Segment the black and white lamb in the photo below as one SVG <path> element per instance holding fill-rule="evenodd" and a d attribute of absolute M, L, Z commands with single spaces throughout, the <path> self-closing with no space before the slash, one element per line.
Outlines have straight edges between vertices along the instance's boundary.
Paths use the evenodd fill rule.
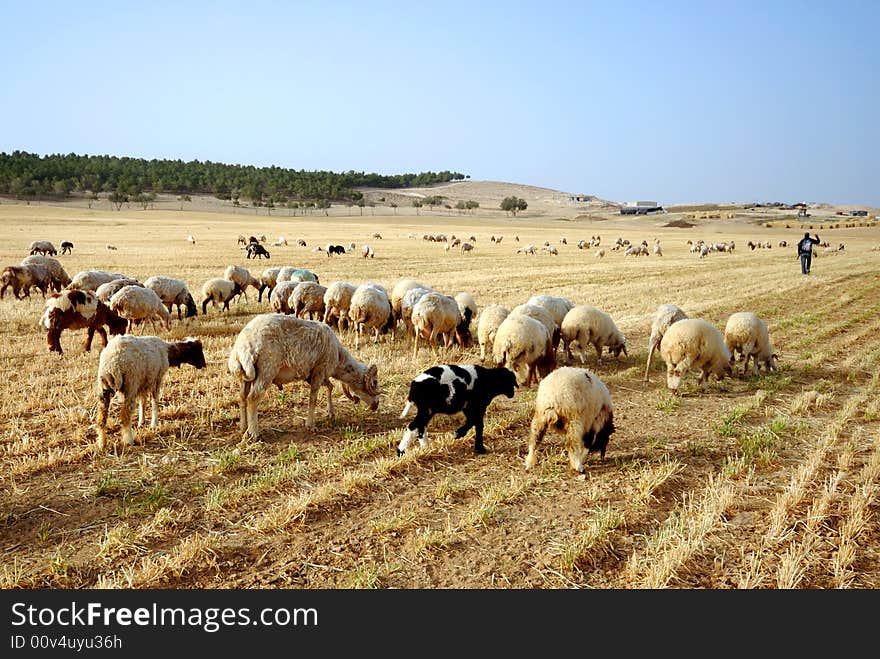
<path fill-rule="evenodd" d="M 98 447 L 103 448 L 106 443 L 106 431 L 108 412 L 111 399 L 118 391 L 124 395 L 120 414 L 120 421 L 123 444 L 133 445 L 132 419 L 135 403 L 139 406 L 139 426 L 143 425 L 144 403 L 148 396 L 152 400 L 152 416 L 150 427 L 158 427 L 158 408 L 162 381 L 169 367 L 179 367 L 184 364 L 190 364 L 199 369 L 205 368 L 206 364 L 201 342 L 195 338 L 177 342 L 167 342 L 157 336 L 138 336 L 125 335 L 114 337 L 100 355 L 98 371 L 98 384 L 101 392 L 97 424 Z"/>
<path fill-rule="evenodd" d="M 305 381 L 311 386 L 306 426 L 312 433 L 316 431 L 314 412 L 318 392 L 322 386 L 327 388 L 329 417 L 335 417 L 332 396 L 333 380 L 340 380 L 344 394 L 355 403 L 362 399 L 372 412 L 378 408 L 380 394 L 376 366 L 357 361 L 342 344 L 331 328 L 322 322 L 302 319 L 282 314 L 269 313 L 255 316 L 238 334 L 228 358 L 228 371 L 240 381 L 240 427 L 243 434 L 257 440 L 259 435 L 257 410 L 259 402 L 273 383 L 280 389 L 285 384 L 295 381 Z"/>
<path fill-rule="evenodd" d="M 467 365 L 446 364 L 430 367 L 411 381 L 407 401 L 400 418 L 404 419 L 414 404 L 418 413 L 409 424 L 397 449 L 398 455 L 402 455 L 414 439 L 418 439 L 420 446 L 426 448 L 430 445 L 425 429 L 434 415 L 464 413 L 465 423 L 455 431 L 455 438 L 463 438 L 471 428 L 475 429 L 474 451 L 480 455 L 486 452 L 483 442 L 484 413 L 494 398 L 500 395 L 513 398 L 517 385 L 515 373 L 504 367 L 488 368 L 475 364 Z"/>

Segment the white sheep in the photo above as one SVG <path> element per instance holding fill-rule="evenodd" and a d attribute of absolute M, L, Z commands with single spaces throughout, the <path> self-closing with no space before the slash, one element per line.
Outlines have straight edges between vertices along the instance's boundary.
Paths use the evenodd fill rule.
<path fill-rule="evenodd" d="M 537 320 L 543 324 L 549 333 L 554 350 L 558 347 L 561 335 L 559 326 L 555 321 L 553 317 L 545 307 L 534 304 L 524 303 L 513 308 L 510 313 L 515 315 L 519 314 L 528 316 Z"/>
<path fill-rule="evenodd" d="M 138 286 L 144 286 L 138 280 L 129 278 L 117 279 L 102 284 L 95 289 L 94 293 L 100 301 L 108 305 L 112 296 L 122 288 L 129 285 Z"/>
<path fill-rule="evenodd" d="M 76 273 L 65 288 L 74 289 L 96 291 L 97 287 L 104 283 L 118 279 L 132 279 L 124 274 L 99 270 L 89 270 Z"/>
<path fill-rule="evenodd" d="M 269 303 L 272 309 L 278 313 L 290 314 L 292 311 L 289 305 L 290 297 L 299 284 L 304 282 L 292 281 L 285 281 L 277 283 L 269 297 Z"/>
<path fill-rule="evenodd" d="M 352 296 L 357 286 L 349 282 L 341 281 L 337 281 L 330 284 L 324 294 L 324 309 L 323 322 L 331 326 L 335 323 L 337 329 L 341 331 L 348 326 L 348 314 L 350 307 Z"/>
<path fill-rule="evenodd" d="M 380 394 L 376 365 L 369 366 L 353 358 L 330 328 L 322 323 L 279 314 L 262 314 L 255 317 L 238 333 L 228 359 L 228 371 L 241 382 L 240 397 L 240 428 L 242 433 L 257 441 L 259 434 L 257 412 L 259 401 L 273 383 L 280 388 L 285 384 L 294 381 L 307 381 L 310 387 L 310 393 L 306 426 L 312 432 L 316 431 L 314 410 L 318 392 L 322 386 L 327 387 L 329 417 L 334 418 L 332 392 L 334 379 L 341 381 L 343 393 L 355 403 L 362 398 L 372 412 L 378 408 Z"/>
<path fill-rule="evenodd" d="M 550 314 L 557 326 L 561 328 L 562 321 L 567 313 L 574 305 L 568 298 L 558 296 L 544 295 L 535 295 L 527 300 L 526 304 L 533 304 L 544 307 Z"/>
<path fill-rule="evenodd" d="M 309 270 L 301 268 L 297 268 L 292 266 L 283 266 L 278 272 L 276 278 L 276 283 L 291 281 L 295 282 L 312 281 L 320 283 L 319 278 L 315 273 Z"/>
<path fill-rule="evenodd" d="M 396 320 L 401 320 L 401 305 L 403 298 L 408 291 L 415 288 L 429 288 L 415 279 L 409 278 L 405 278 L 399 280 L 394 286 L 389 297 L 392 307 L 392 311 Z"/>
<path fill-rule="evenodd" d="M 246 268 L 238 265 L 228 265 L 224 273 L 224 278 L 230 281 L 237 283 L 245 300 L 248 301 L 246 289 L 251 286 L 259 292 L 262 284 L 260 280 L 253 276 L 251 272 Z"/>
<path fill-rule="evenodd" d="M 362 258 L 374 258 L 374 252 L 373 248 L 366 244 L 362 245 Z"/>
<path fill-rule="evenodd" d="M 526 471 L 535 466 L 537 459 L 537 447 L 549 430 L 564 433 L 570 465 L 576 472 L 583 473 L 590 452 L 599 452 L 603 461 L 610 436 L 615 430 L 613 419 L 613 406 L 609 390 L 597 375 L 585 368 L 561 367 L 545 377 L 538 387 L 530 430 L 528 454 L 525 463 Z"/>
<path fill-rule="evenodd" d="M 420 338 L 428 341 L 432 351 L 436 354 L 439 340 L 442 339 L 446 348 L 450 348 L 456 339 L 461 346 L 465 345 L 465 339 L 459 329 L 462 319 L 458 304 L 453 297 L 434 291 L 422 295 L 412 308 L 411 320 L 415 337 L 413 355 L 413 359 L 417 359 Z"/>
<path fill-rule="evenodd" d="M 478 313 L 478 307 L 472 294 L 468 292 L 459 292 L 453 296 L 459 308 L 462 320 L 462 325 L 463 337 L 465 340 L 465 347 L 469 345 L 471 337 L 470 327 L 471 323 Z"/>
<path fill-rule="evenodd" d="M 201 370 L 206 365 L 201 342 L 195 339 L 188 339 L 178 342 L 167 342 L 156 336 L 142 336 L 120 335 L 111 339 L 100 354 L 98 370 L 98 384 L 101 392 L 97 423 L 98 447 L 103 448 L 106 443 L 106 430 L 109 405 L 116 392 L 122 393 L 123 397 L 120 421 L 123 443 L 130 446 L 134 441 L 131 425 L 135 402 L 139 407 L 139 427 L 143 424 L 145 399 L 149 397 L 152 403 L 152 415 L 150 427 L 158 427 L 158 409 L 162 381 L 169 367 L 179 367 L 186 362 Z"/>
<path fill-rule="evenodd" d="M 595 253 L 595 257 L 600 259 L 604 257 L 606 253 L 605 249 L 603 248 L 599 248 Z"/>
<path fill-rule="evenodd" d="M 229 310 L 229 304 L 232 299 L 241 293 L 240 287 L 237 283 L 224 278 L 211 278 L 202 284 L 202 314 L 206 316 L 207 310 L 207 305 L 210 301 L 215 309 L 218 303 L 223 305 L 223 310 Z"/>
<path fill-rule="evenodd" d="M 659 348 L 662 338 L 670 326 L 674 323 L 684 319 L 688 318 L 687 314 L 675 304 L 661 304 L 655 312 L 652 320 L 651 331 L 649 342 L 649 350 L 644 378 L 645 383 L 649 381 L 649 372 L 653 354 Z"/>
<path fill-rule="evenodd" d="M 509 314 L 510 310 L 500 304 L 490 305 L 483 309 L 479 316 L 477 332 L 480 349 L 480 361 L 484 362 L 487 354 L 492 355 L 494 342 L 498 327 Z"/>
<path fill-rule="evenodd" d="M 377 284 L 367 283 L 357 287 L 352 295 L 348 313 L 348 317 L 355 330 L 355 348 L 359 350 L 361 335 L 367 330 L 373 330 L 374 343 L 378 342 L 380 333 L 385 334 L 394 327 L 394 317 L 391 310 L 391 305 L 384 287 Z"/>
<path fill-rule="evenodd" d="M 108 305 L 110 309 L 129 321 L 129 332 L 134 325 L 138 325 L 148 320 L 155 331 L 157 319 L 166 329 L 170 329 L 172 320 L 170 313 L 159 296 L 152 290 L 140 285 L 130 285 L 122 288 L 111 297 Z"/>
<path fill-rule="evenodd" d="M 299 282 L 290 295 L 288 299 L 288 307 L 294 315 L 304 319 L 307 313 L 310 320 L 316 318 L 322 321 L 325 309 L 324 298 L 327 288 L 315 282 Z"/>
<path fill-rule="evenodd" d="M 266 295 L 268 296 L 274 288 L 277 282 L 277 277 L 281 269 L 281 266 L 275 266 L 264 269 L 260 276 L 260 287 L 258 293 L 258 302 L 261 302 L 263 292 L 268 289 L 269 293 Z"/>
<path fill-rule="evenodd" d="M 700 370 L 699 384 L 705 386 L 710 375 L 715 375 L 719 380 L 732 375 L 730 351 L 726 347 L 722 333 L 709 322 L 701 319 L 686 318 L 673 323 L 663 336 L 660 346 L 660 353 L 667 367 L 667 387 L 677 394 L 683 375 L 692 367 Z"/>
<path fill-rule="evenodd" d="M 175 305 L 179 321 L 182 316 L 182 308 L 186 308 L 186 318 L 197 316 L 197 306 L 187 286 L 186 282 L 181 279 L 167 276 L 156 275 L 147 279 L 143 285 L 157 293 L 170 313 Z"/>
<path fill-rule="evenodd" d="M 753 312 L 739 312 L 731 314 L 728 319 L 724 333 L 725 344 L 731 355 L 731 359 L 735 361 L 738 352 L 744 360 L 743 375 L 747 370 L 751 358 L 753 374 L 758 374 L 759 367 L 769 371 L 778 371 L 776 361 L 777 357 L 770 342 L 767 324 Z"/>
<path fill-rule="evenodd" d="M 576 305 L 565 315 L 561 327 L 561 339 L 567 359 L 572 360 L 572 344 L 577 344 L 580 353 L 579 357 L 582 364 L 586 363 L 584 355 L 587 345 L 592 345 L 596 352 L 598 365 L 602 363 L 601 357 L 603 348 L 607 348 L 608 352 L 616 357 L 622 352 L 627 355 L 625 337 L 620 331 L 609 314 L 595 307 L 588 305 Z"/>
<path fill-rule="evenodd" d="M 512 370 L 517 376 L 517 380 L 520 385 L 529 386 L 539 381 L 556 367 L 556 357 L 551 337 L 545 325 L 536 319 L 526 315 L 511 312 L 501 323 L 496 331 L 493 347 L 493 356 L 496 364 Z"/>
<path fill-rule="evenodd" d="M 433 289 L 426 287 L 417 287 L 408 290 L 404 296 L 400 304 L 400 319 L 404 324 L 404 334 L 407 335 L 412 331 L 412 310 L 416 303 L 427 293 L 434 292 Z"/>

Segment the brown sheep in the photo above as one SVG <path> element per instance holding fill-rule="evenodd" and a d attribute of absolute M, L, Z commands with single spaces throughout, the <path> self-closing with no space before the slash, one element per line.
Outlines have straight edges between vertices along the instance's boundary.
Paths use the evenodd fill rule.
<path fill-rule="evenodd" d="M 85 350 L 89 352 L 95 332 L 99 333 L 104 347 L 108 344 L 108 338 L 104 326 L 108 327 L 111 335 L 125 334 L 127 321 L 98 299 L 94 292 L 74 289 L 52 295 L 47 301 L 39 324 L 47 330 L 47 342 L 49 351 L 63 352 L 60 342 L 61 332 L 66 329 L 88 329 Z"/>

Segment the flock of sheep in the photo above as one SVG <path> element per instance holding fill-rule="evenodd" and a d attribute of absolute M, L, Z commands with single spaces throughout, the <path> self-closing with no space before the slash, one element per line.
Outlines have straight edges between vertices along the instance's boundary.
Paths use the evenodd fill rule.
<path fill-rule="evenodd" d="M 582 473 L 588 452 L 604 453 L 614 428 L 611 395 L 595 371 L 585 368 L 594 350 L 596 366 L 606 354 L 616 359 L 627 354 L 626 339 L 610 315 L 598 308 L 553 295 L 535 295 L 512 309 L 492 303 L 480 310 L 470 292 L 448 295 L 414 279 L 400 279 L 389 292 L 382 284 L 335 281 L 323 287 L 314 271 L 290 266 L 267 267 L 258 278 L 243 266 L 229 265 L 222 276 L 208 279 L 201 288 L 203 316 L 209 302 L 228 311 L 230 302 L 255 288 L 259 303 L 265 291 L 271 311 L 257 315 L 240 330 L 230 350 L 226 368 L 240 382 L 240 428 L 243 435 L 258 439 L 258 403 L 271 387 L 304 380 L 310 388 L 306 427 L 314 432 L 316 399 L 321 387 L 327 388 L 329 416 L 334 417 L 332 391 L 336 380 L 347 398 L 377 410 L 380 394 L 378 366 L 359 361 L 339 339 L 345 330 L 353 331 L 355 351 L 368 334 L 376 343 L 382 335 L 400 331 L 412 338 L 414 359 L 425 341 L 436 356 L 439 346 L 468 348 L 473 342 L 471 327 L 475 320 L 481 362 L 494 361 L 492 369 L 479 364 L 446 364 L 433 367 L 413 379 L 402 419 L 414 405 L 418 410 L 397 449 L 402 454 L 414 439 L 427 446 L 426 426 L 434 414 L 464 413 L 466 422 L 455 434 L 460 437 L 475 428 L 475 452 L 482 453 L 483 415 L 496 395 L 514 396 L 514 388 L 538 385 L 525 468 L 535 465 L 537 446 L 548 431 L 565 433 L 571 467 Z M 194 337 L 179 341 L 130 334 L 135 327 L 149 322 L 157 333 L 171 328 L 174 305 L 179 320 L 198 314 L 198 305 L 182 279 L 155 275 L 142 283 L 121 273 L 90 269 L 68 276 L 60 262 L 51 256 L 33 253 L 16 266 L 6 266 L 0 275 L 0 298 L 10 286 L 16 298 L 28 297 L 35 286 L 47 299 L 39 323 L 47 332 L 48 350 L 61 352 L 60 336 L 63 329 L 87 329 L 87 351 L 96 332 L 103 341 L 97 376 L 99 387 L 98 446 L 106 446 L 108 406 L 115 393 L 122 394 L 120 421 L 123 444 L 133 444 L 133 407 L 139 405 L 139 425 L 143 424 L 145 401 L 152 402 L 151 427 L 158 424 L 159 391 L 167 369 L 188 364 L 198 369 L 206 367 L 201 341 Z M 699 382 L 732 376 L 737 356 L 743 361 L 743 373 L 777 369 L 766 323 L 751 311 L 731 314 L 723 333 L 706 320 L 689 318 L 677 305 L 663 304 L 654 313 L 644 380 L 648 381 L 652 353 L 658 350 L 666 365 L 667 387 L 676 394 L 687 371 L 699 371 Z M 560 365 L 559 344 L 566 365 Z"/>

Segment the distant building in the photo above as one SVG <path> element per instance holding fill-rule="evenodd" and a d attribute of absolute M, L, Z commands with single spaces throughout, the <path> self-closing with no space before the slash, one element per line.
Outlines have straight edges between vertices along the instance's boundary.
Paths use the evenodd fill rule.
<path fill-rule="evenodd" d="M 593 201 L 594 197 L 591 195 L 572 195 L 568 198 L 570 202 L 588 202 Z"/>
<path fill-rule="evenodd" d="M 655 201 L 634 201 L 626 204 L 621 207 L 620 212 L 621 215 L 641 215 L 656 212 L 662 212 L 664 209 Z"/>
<path fill-rule="evenodd" d="M 867 212 L 866 210 L 854 210 L 850 211 L 850 216 L 866 217 L 868 213 Z"/>

